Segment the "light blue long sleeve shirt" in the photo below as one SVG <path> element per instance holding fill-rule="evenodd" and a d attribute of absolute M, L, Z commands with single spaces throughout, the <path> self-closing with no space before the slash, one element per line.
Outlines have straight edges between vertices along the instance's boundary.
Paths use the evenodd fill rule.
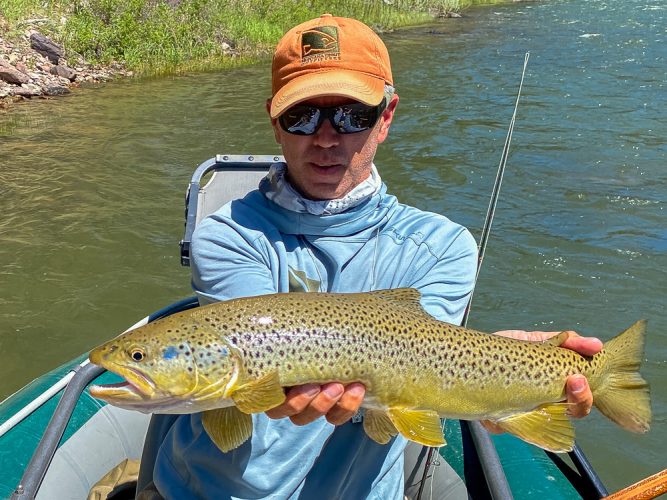
<path fill-rule="evenodd" d="M 422 211 L 399 203 L 382 185 L 380 192 L 361 204 L 339 214 L 319 216 L 287 210 L 269 200 L 259 191 L 250 192 L 244 199 L 231 202 L 201 222 L 194 234 L 192 244 L 193 287 L 203 303 L 240 297 L 291 291 L 355 292 L 413 286 L 421 291 L 423 308 L 437 319 L 459 324 L 473 286 L 478 250 L 469 231 L 442 216 Z M 179 416 L 159 450 L 153 479 L 161 494 L 168 499 L 200 498 L 223 499 L 229 498 L 324 499 L 352 498 L 403 499 L 403 451 L 407 442 L 400 435 L 385 445 L 379 445 L 366 436 L 361 424 L 351 422 L 335 427 L 322 418 L 306 426 L 294 426 L 289 419 L 273 420 L 262 414 L 253 415 L 253 435 L 242 446 L 225 454 L 218 450 L 203 429 L 200 414 Z"/>

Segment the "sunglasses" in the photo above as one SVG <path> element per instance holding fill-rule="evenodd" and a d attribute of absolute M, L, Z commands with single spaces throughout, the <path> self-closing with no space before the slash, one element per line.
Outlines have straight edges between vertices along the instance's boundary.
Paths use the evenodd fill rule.
<path fill-rule="evenodd" d="M 358 102 L 330 107 L 320 107 L 309 105 L 295 105 L 284 112 L 278 119 L 282 129 L 289 133 L 297 135 L 314 135 L 327 118 L 338 134 L 351 134 L 365 131 L 373 127 L 386 107 L 386 98 L 378 106 L 369 106 Z"/>

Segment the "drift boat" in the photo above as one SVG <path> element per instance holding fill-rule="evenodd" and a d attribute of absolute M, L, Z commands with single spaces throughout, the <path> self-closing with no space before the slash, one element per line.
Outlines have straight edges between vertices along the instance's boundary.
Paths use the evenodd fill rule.
<path fill-rule="evenodd" d="M 123 461 L 143 461 L 142 475 L 108 488 L 108 499 L 134 498 L 135 487 L 151 480 L 143 474 L 155 457 L 155 445 L 146 439 L 151 416 L 110 406 L 91 397 L 86 390 L 89 385 L 121 382 L 118 376 L 89 363 L 85 354 L 36 379 L 0 404 L 0 498 L 81 499 L 87 497 L 92 487 Z M 471 498 L 508 498 L 591 499 L 607 496 L 607 491 L 578 447 L 566 457 L 545 452 L 510 435 L 488 436 L 478 423 L 447 421 L 444 430 L 447 445 L 439 450 L 440 455 L 464 478 Z M 195 227 L 203 218 L 230 200 L 238 198 L 255 188 L 272 163 L 283 160 L 280 156 L 217 155 L 198 166 L 193 175 L 186 196 L 186 225 L 184 237 L 180 244 L 182 265 L 189 266 L 191 237 Z M 191 297 L 172 304 L 147 316 L 132 328 L 198 305 L 197 298 Z"/>

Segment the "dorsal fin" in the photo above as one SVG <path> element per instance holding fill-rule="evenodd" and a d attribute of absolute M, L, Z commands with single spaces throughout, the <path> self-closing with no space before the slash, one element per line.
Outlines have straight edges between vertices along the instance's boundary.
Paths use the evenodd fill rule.
<path fill-rule="evenodd" d="M 420 302 L 421 294 L 416 288 L 397 288 L 395 289 L 388 289 L 372 291 L 367 293 L 375 298 L 389 302 L 396 306 L 410 310 L 416 310 L 420 312 L 424 312 Z"/>

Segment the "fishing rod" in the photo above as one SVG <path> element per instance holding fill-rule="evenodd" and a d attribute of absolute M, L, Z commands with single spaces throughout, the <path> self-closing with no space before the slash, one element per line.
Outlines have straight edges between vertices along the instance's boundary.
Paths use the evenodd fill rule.
<path fill-rule="evenodd" d="M 477 283 L 483 262 L 490 235 L 505 170 L 519 103 L 521 93 L 530 53 L 526 52 L 519 86 L 513 112 L 502 152 L 489 204 L 486 215 L 478 248 L 478 262 L 476 271 L 475 284 Z M 462 322 L 462 326 L 466 326 L 472 302 L 475 286 L 473 286 L 468 304 Z"/>
<path fill-rule="evenodd" d="M 470 433 L 492 499 L 511 499 L 512 495 L 495 447 L 489 435 L 480 422 L 474 421 L 461 421 L 462 429 Z M 519 86 L 513 111 L 497 172 L 478 247 L 478 260 L 474 285 L 462 321 L 462 327 L 467 325 L 476 283 L 477 283 L 487 248 L 505 170 L 523 84 L 530 53 L 526 52 Z M 569 452 L 570 458 L 579 472 L 586 485 L 577 488 L 579 492 L 586 491 L 585 498 L 601 498 L 607 495 L 607 491 L 588 460 L 575 442 L 573 451 Z M 436 449 L 431 447 L 428 452 L 424 469 L 417 496 L 417 500 L 421 500 L 428 472 L 433 460 L 433 455 Z"/>
<path fill-rule="evenodd" d="M 478 259 L 474 284 L 461 324 L 466 327 L 468 319 L 475 287 L 478 280 L 490 234 L 505 170 L 522 88 L 530 52 L 526 52 L 519 86 L 514 107 L 497 172 L 478 247 Z M 511 492 L 494 446 L 488 434 L 479 422 L 469 422 L 461 421 L 462 430 L 466 425 L 473 439 L 487 483 L 493 498 L 505 499 L 512 498 Z M 426 479 L 436 448 L 430 447 L 428 451 L 425 467 L 416 500 L 421 500 Z"/>

